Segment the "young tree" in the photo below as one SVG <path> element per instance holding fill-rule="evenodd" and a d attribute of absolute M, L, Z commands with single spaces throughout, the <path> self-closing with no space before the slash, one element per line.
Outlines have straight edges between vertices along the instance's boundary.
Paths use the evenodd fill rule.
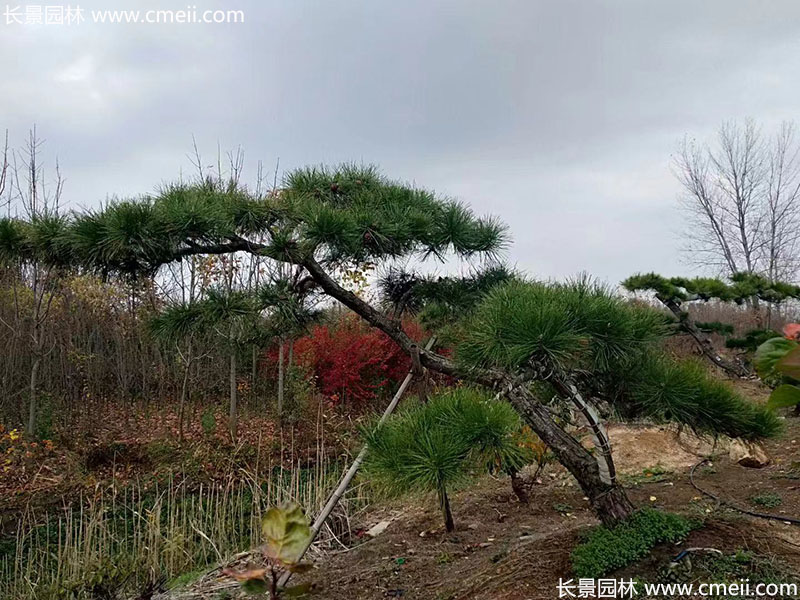
<path fill-rule="evenodd" d="M 291 277 L 277 278 L 269 284 L 262 286 L 257 292 L 263 309 L 267 311 L 267 328 L 263 337 L 270 340 L 278 339 L 278 366 L 277 413 L 279 421 L 282 422 L 286 388 L 285 381 L 287 371 L 291 371 L 293 365 L 294 345 L 295 338 L 306 330 L 309 325 L 319 316 L 313 307 L 315 303 L 311 280 L 302 278 L 303 268 L 295 268 Z M 288 357 L 285 357 L 285 347 L 288 346 Z"/>
<path fill-rule="evenodd" d="M 461 387 L 434 395 L 427 404 L 419 404 L 388 419 L 383 425 L 365 430 L 368 451 L 364 465 L 368 473 L 393 493 L 402 494 L 412 491 L 436 492 L 447 532 L 454 531 L 454 522 L 447 490 L 452 484 L 472 472 L 484 472 L 487 467 L 502 470 L 513 476 L 523 467 L 533 460 L 533 454 L 525 447 L 520 445 L 516 436 L 521 426 L 519 417 L 507 403 L 493 402 L 488 394 L 475 389 Z"/>
<path fill-rule="evenodd" d="M 179 441 L 183 442 L 184 436 L 185 406 L 189 388 L 189 383 L 192 365 L 202 357 L 195 353 L 195 341 L 205 332 L 207 325 L 202 304 L 196 303 L 186 303 L 169 306 L 150 320 L 149 326 L 152 333 L 165 347 L 174 344 L 183 369 L 178 411 L 179 427 Z"/>
<path fill-rule="evenodd" d="M 609 444 L 586 392 L 594 393 L 591 368 L 610 381 L 619 370 L 627 370 L 659 336 L 654 331 L 657 318 L 593 286 L 563 286 L 514 281 L 492 290 L 461 329 L 465 336 L 454 359 L 420 347 L 403 329 L 400 320 L 340 285 L 332 274 L 343 264 L 368 262 L 384 265 L 399 258 L 460 256 L 466 259 L 496 257 L 506 244 L 505 227 L 492 218 L 476 218 L 468 208 L 457 202 L 438 198 L 432 193 L 385 179 L 374 168 L 346 165 L 336 169 L 316 168 L 301 169 L 288 174 L 280 191 L 258 198 L 241 189 L 221 189 L 203 185 L 177 187 L 175 193 L 141 201 L 120 202 L 98 212 L 74 216 L 67 230 L 55 237 L 67 246 L 74 261 L 107 273 L 154 272 L 162 265 L 191 255 L 249 253 L 300 267 L 318 289 L 385 333 L 416 361 L 432 370 L 499 391 L 577 480 L 598 516 L 609 525 L 632 514 L 633 507 L 615 477 Z M 573 406 L 592 427 L 599 450 L 593 455 L 556 419 L 534 390 L 542 384 L 560 399 Z M 774 432 L 776 421 L 750 425 L 726 421 L 728 416 L 702 426 L 752 436 Z M 689 400 L 701 408 L 706 400 L 702 385 Z M 132 212 L 138 216 L 121 229 L 118 215 Z M 746 402 L 729 392 L 733 404 Z M 187 201 L 173 202 L 178 192 Z"/>
<path fill-rule="evenodd" d="M 380 428 L 364 431 L 368 450 L 365 462 L 365 470 L 389 490 L 397 494 L 407 493 L 411 491 L 436 492 L 446 532 L 454 531 L 454 521 L 447 489 L 465 476 L 465 457 L 469 449 L 461 438 L 454 436 L 451 428 L 443 425 L 441 403 L 435 401 L 393 416 Z"/>

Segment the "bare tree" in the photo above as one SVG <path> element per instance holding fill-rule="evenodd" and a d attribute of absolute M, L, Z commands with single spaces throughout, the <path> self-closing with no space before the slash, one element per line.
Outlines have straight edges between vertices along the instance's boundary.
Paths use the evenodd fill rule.
<path fill-rule="evenodd" d="M 57 160 L 55 167 L 55 176 L 52 182 L 48 180 L 38 158 L 45 140 L 38 137 L 35 125 L 29 132 L 28 141 L 22 149 L 12 153 L 12 165 L 8 166 L 6 150 L 4 161 L 3 187 L 8 186 L 9 215 L 12 206 L 28 220 L 34 227 L 46 221 L 58 218 L 64 182 Z M 14 286 L 17 280 L 24 282 L 30 289 L 30 306 L 25 307 L 27 319 L 15 319 L 20 326 L 15 334 L 28 337 L 31 360 L 28 382 L 29 405 L 26 432 L 31 437 L 36 435 L 38 404 L 39 371 L 45 352 L 45 329 L 55 295 L 58 272 L 51 262 L 34 257 L 19 264 L 19 277 L 14 279 Z M 26 320 L 27 328 L 21 326 Z"/>
<path fill-rule="evenodd" d="M 800 236 L 800 152 L 794 124 L 784 122 L 770 144 L 767 160 L 763 260 L 767 276 L 772 281 L 793 279 L 798 267 L 797 253 Z"/>
<path fill-rule="evenodd" d="M 726 122 L 720 127 L 714 147 L 684 139 L 673 162 L 674 172 L 684 191 L 681 201 L 688 218 L 686 249 L 691 261 L 699 266 L 712 268 L 722 275 L 744 272 L 764 274 L 772 280 L 779 278 L 794 279 L 797 264 L 794 257 L 797 241 L 798 211 L 797 202 L 800 185 L 800 163 L 793 124 L 784 123 L 776 135 L 765 138 L 754 121 L 748 119 L 742 123 Z"/>

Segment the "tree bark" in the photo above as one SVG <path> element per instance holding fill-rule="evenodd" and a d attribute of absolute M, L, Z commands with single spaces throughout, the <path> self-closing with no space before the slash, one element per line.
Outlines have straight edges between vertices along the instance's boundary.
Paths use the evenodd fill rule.
<path fill-rule="evenodd" d="M 236 366 L 236 354 L 235 349 L 231 351 L 230 360 L 230 396 L 229 419 L 229 427 L 232 443 L 236 441 L 238 433 L 238 420 L 237 397 Z"/>
<path fill-rule="evenodd" d="M 183 443 L 184 437 L 185 406 L 188 389 L 188 384 L 190 375 L 192 360 L 192 344 L 191 341 L 188 345 L 184 368 L 184 374 L 181 389 L 179 408 L 179 441 Z"/>
<path fill-rule="evenodd" d="M 738 377 L 744 377 L 748 375 L 747 371 L 743 367 L 725 359 L 716 352 L 710 338 L 698 329 L 685 311 L 681 310 L 681 306 L 676 300 L 669 298 L 665 298 L 657 293 L 656 298 L 669 309 L 678 320 L 682 329 L 688 333 L 694 339 L 704 356 L 715 365 L 731 375 Z"/>
<path fill-rule="evenodd" d="M 447 492 L 444 486 L 440 485 L 438 492 L 439 501 L 445 526 L 445 529 L 448 533 L 454 531 L 454 522 Z"/>
<path fill-rule="evenodd" d="M 33 287 L 33 300 L 31 342 L 32 359 L 29 381 L 29 412 L 26 433 L 30 439 L 36 438 L 36 432 L 38 409 L 38 375 L 42 357 L 42 338 L 40 312 L 42 298 L 37 297 L 37 291 L 44 295 L 44 290 L 39 290 L 39 281 L 35 279 Z M 35 272 L 34 277 L 38 278 L 38 272 Z"/>
<path fill-rule="evenodd" d="M 547 408 L 540 403 L 524 385 L 512 383 L 505 389 L 505 395 L 523 419 L 551 450 L 557 459 L 573 476 L 581 487 L 597 517 L 606 525 L 613 525 L 631 515 L 635 509 L 623 489 L 615 480 L 610 483 L 602 476 L 598 460 L 571 435 L 558 425 L 552 418 Z"/>
<path fill-rule="evenodd" d="M 38 381 L 38 373 L 41 362 L 37 347 L 34 351 L 36 352 L 33 360 L 30 373 L 29 390 L 30 397 L 29 400 L 29 413 L 26 433 L 32 440 L 36 435 L 36 430 L 38 410 L 38 397 L 37 393 Z"/>

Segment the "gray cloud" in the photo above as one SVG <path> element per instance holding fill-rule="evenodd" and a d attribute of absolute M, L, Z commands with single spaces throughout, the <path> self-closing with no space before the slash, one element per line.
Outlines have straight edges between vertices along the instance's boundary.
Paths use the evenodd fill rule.
<path fill-rule="evenodd" d="M 496 213 L 511 225 L 515 241 L 508 258 L 540 276 L 563 276 L 586 270 L 612 282 L 643 268 L 679 274 L 677 188 L 669 169 L 670 155 L 682 135 L 709 136 L 723 119 L 753 116 L 768 126 L 796 115 L 799 4 L 793 1 L 762 3 L 726 0 L 677 2 L 534 0 L 369 1 L 256 0 L 231 4 L 198 2 L 198 9 L 242 8 L 247 23 L 219 25 L 154 25 L 0 26 L 0 114 L 17 144 L 34 121 L 47 139 L 47 152 L 58 155 L 67 178 L 66 196 L 73 206 L 94 205 L 108 196 L 143 193 L 189 169 L 192 134 L 211 162 L 219 142 L 223 149 L 243 145 L 252 168 L 256 158 L 288 168 L 310 163 L 352 160 L 379 163 L 387 173 L 468 201 L 481 213 Z M 85 9 L 185 8 L 185 4 L 162 2 L 79 3 Z"/>

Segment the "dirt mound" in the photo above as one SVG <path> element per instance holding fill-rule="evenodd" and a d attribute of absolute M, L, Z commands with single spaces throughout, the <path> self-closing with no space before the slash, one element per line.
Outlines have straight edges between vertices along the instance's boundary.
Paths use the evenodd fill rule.
<path fill-rule="evenodd" d="M 699 437 L 686 430 L 679 430 L 673 427 L 645 426 L 636 426 L 615 424 L 608 428 L 614 454 L 614 460 L 619 472 L 627 474 L 638 473 L 645 469 L 659 467 L 667 471 L 678 471 L 696 464 L 701 458 L 720 452 L 727 452 L 728 440 L 722 439 L 715 442 L 711 439 Z"/>

